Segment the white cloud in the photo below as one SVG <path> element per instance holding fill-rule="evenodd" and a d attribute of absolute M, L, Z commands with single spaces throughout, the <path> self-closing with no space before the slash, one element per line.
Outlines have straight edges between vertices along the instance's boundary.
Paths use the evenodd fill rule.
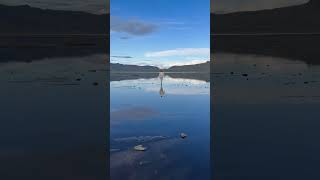
<path fill-rule="evenodd" d="M 160 51 L 149 52 L 145 53 L 145 57 L 161 57 L 178 56 L 205 56 L 209 57 L 210 52 L 210 48 L 180 48 L 176 49 Z"/>
<path fill-rule="evenodd" d="M 201 59 L 185 60 L 187 59 L 181 60 L 149 60 L 133 59 L 135 60 L 129 59 L 111 58 L 111 63 L 118 63 L 131 65 L 135 65 L 146 66 L 146 65 L 155 66 L 161 68 L 168 68 L 174 66 L 190 65 L 204 63 L 210 59 Z"/>
<path fill-rule="evenodd" d="M 203 63 L 204 63 L 208 60 L 189 60 L 187 61 L 165 61 L 155 62 L 150 65 L 152 65 L 162 68 L 168 68 L 174 66 L 190 65 L 198 64 Z"/>

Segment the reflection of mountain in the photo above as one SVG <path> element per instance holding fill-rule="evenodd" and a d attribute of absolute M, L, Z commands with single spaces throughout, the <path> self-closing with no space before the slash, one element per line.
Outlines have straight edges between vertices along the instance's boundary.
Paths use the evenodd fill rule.
<path fill-rule="evenodd" d="M 211 45 L 213 53 L 220 52 L 232 53 L 241 54 L 252 54 L 269 56 L 285 58 L 287 59 L 304 61 L 308 64 L 320 64 L 320 52 L 317 44 L 320 40 L 320 35 L 307 36 L 301 35 L 271 36 L 266 37 L 264 36 L 226 36 L 214 36 L 213 34 L 211 41 Z"/>
<path fill-rule="evenodd" d="M 111 72 L 110 75 L 110 81 L 116 81 L 129 80 L 142 79 L 146 79 L 157 78 L 159 74 L 160 73 L 153 72 L 155 73 L 143 73 L 139 72 L 133 73 L 135 72 L 127 73 L 115 73 Z M 196 72 L 194 73 L 166 73 L 166 75 L 172 78 L 187 79 L 199 80 L 207 82 L 210 82 L 210 74 L 208 73 L 202 73 Z"/>
<path fill-rule="evenodd" d="M 307 33 L 316 32 L 320 32 L 320 22 L 317 17 L 320 17 L 320 0 L 312 0 L 308 3 L 303 5 L 281 8 L 269 10 L 264 10 L 249 12 L 241 12 L 226 14 L 211 14 L 211 27 L 214 33 L 300 33 L 302 32 Z"/>
<path fill-rule="evenodd" d="M 208 72 L 209 74 L 210 70 L 210 63 L 208 60 L 207 62 L 198 64 L 189 65 L 177 66 L 173 66 L 165 70 L 165 72 L 201 72 L 203 73 Z"/>
<path fill-rule="evenodd" d="M 148 66 L 128 65 L 111 63 L 111 71 L 118 72 L 157 72 L 157 73 L 161 70 L 157 67 L 153 66 Z M 209 61 L 207 62 L 198 64 L 188 65 L 177 66 L 173 66 L 167 69 L 164 69 L 165 72 L 194 72 L 209 73 L 210 71 L 210 65 Z"/>
<path fill-rule="evenodd" d="M 107 34 L 108 30 L 109 22 L 109 15 L 97 15 L 83 12 L 69 11 L 53 10 L 34 8 L 27 5 L 21 6 L 10 6 L 0 5 L 0 33 L 7 34 Z"/>
<path fill-rule="evenodd" d="M 49 58 L 74 57 L 80 57 L 87 56 L 95 54 L 107 54 L 106 47 L 107 44 L 102 42 L 106 40 L 103 38 L 81 38 L 77 38 L 77 42 L 79 40 L 83 41 L 87 41 L 87 43 L 92 43 L 92 45 L 84 45 L 80 46 L 74 45 L 67 46 L 63 45 L 59 45 L 39 47 L 30 47 L 29 45 L 25 47 L 11 48 L 13 47 L 2 47 L 0 42 L 0 63 L 7 62 L 15 62 L 13 61 L 22 62 L 28 62 L 48 59 Z M 74 40 L 67 38 L 49 38 L 49 43 L 53 43 L 61 44 L 61 41 L 64 41 L 68 39 L 72 42 Z M 44 44 L 48 44 L 47 38 L 42 39 Z M 9 41 L 18 41 L 19 39 L 14 38 Z M 37 43 L 41 43 L 38 38 Z M 24 39 L 26 38 L 21 38 Z"/>
<path fill-rule="evenodd" d="M 131 65 L 117 64 L 111 63 L 110 67 L 111 71 L 110 77 L 111 81 L 119 81 L 124 80 L 139 79 L 144 78 L 142 79 L 157 78 L 159 75 L 160 68 L 152 66 L 143 66 Z M 190 65 L 178 66 L 174 66 L 164 70 L 165 74 L 173 78 L 180 78 L 191 79 L 202 80 L 208 82 L 210 81 L 210 64 L 211 63 L 207 62 L 205 63 Z"/>

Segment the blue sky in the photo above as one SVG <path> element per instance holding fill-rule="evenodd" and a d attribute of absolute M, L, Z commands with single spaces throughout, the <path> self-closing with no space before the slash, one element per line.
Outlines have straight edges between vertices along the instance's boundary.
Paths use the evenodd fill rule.
<path fill-rule="evenodd" d="M 209 61 L 210 37 L 209 39 L 210 27 L 210 1 L 208 0 L 153 0 L 137 0 L 133 1 L 123 0 L 112 0 L 110 4 L 111 24 L 111 62 L 116 63 L 144 65 L 155 65 L 161 67 L 168 67 L 174 65 L 191 64 Z"/>

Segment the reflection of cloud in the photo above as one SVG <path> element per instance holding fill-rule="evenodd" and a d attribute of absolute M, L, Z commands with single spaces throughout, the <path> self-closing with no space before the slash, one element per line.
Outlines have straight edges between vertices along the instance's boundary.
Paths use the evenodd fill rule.
<path fill-rule="evenodd" d="M 126 40 L 130 38 L 129 36 L 124 36 L 120 37 L 120 39 Z"/>
<path fill-rule="evenodd" d="M 138 143 L 142 143 L 156 141 L 167 139 L 169 137 L 163 136 L 132 136 L 134 137 L 128 137 L 118 138 L 112 139 L 116 142 L 125 143 L 135 142 Z"/>
<path fill-rule="evenodd" d="M 115 16 L 111 16 L 111 22 L 110 27 L 113 32 L 125 33 L 138 36 L 145 35 L 149 34 L 157 30 L 157 26 L 151 23 L 144 22 L 140 20 L 136 19 L 125 20 Z"/>
<path fill-rule="evenodd" d="M 159 112 L 147 107 L 131 107 L 133 108 L 129 108 L 117 110 L 111 112 L 111 121 L 126 120 L 142 120 L 155 116 L 159 114 Z"/>
<path fill-rule="evenodd" d="M 182 88 L 176 87 L 178 88 L 165 88 L 166 90 L 166 94 L 177 95 L 209 95 L 209 89 L 207 89 L 195 87 Z M 159 90 L 159 88 L 157 87 L 148 87 L 150 88 L 146 88 L 145 91 L 150 92 L 158 92 Z"/>
<path fill-rule="evenodd" d="M 210 87 L 209 83 L 204 81 L 192 79 L 174 78 L 168 77 L 170 76 L 166 76 L 163 80 L 163 88 L 166 93 L 166 94 L 177 95 L 209 95 L 210 93 Z M 115 81 L 111 82 L 111 88 L 114 87 L 127 87 L 129 83 L 130 84 L 132 85 L 136 85 L 136 88 L 142 89 L 143 91 L 148 92 L 156 93 L 158 94 L 161 87 L 160 80 L 159 78 L 153 78 L 151 79 L 141 79 L 131 80 Z"/>
<path fill-rule="evenodd" d="M 177 56 L 206 56 L 208 57 L 210 53 L 210 48 L 179 48 L 177 49 L 167 50 L 161 51 L 149 52 L 145 53 L 145 56 L 148 57 L 160 57 Z"/>
<path fill-rule="evenodd" d="M 152 166 L 154 166 L 154 169 L 158 169 L 163 166 L 164 161 L 163 156 L 159 156 L 168 150 L 173 148 L 173 146 L 178 144 L 182 142 L 184 142 L 177 138 L 171 138 L 173 139 L 169 139 L 150 143 L 148 143 L 149 150 L 143 153 L 138 153 L 130 149 L 114 153 L 111 154 L 110 159 L 110 164 L 111 172 L 114 172 L 110 175 L 116 175 L 123 174 L 123 179 L 129 179 L 132 175 L 137 173 L 142 168 L 136 169 L 131 169 L 138 166 L 132 166 L 140 162 L 144 159 L 152 159 L 153 161 Z M 154 177 L 154 172 L 150 170 L 148 174 L 145 170 L 144 172 L 144 177 L 148 177 L 145 179 L 151 179 L 151 177 Z M 172 164 L 172 159 L 167 159 L 168 163 L 168 164 Z"/>

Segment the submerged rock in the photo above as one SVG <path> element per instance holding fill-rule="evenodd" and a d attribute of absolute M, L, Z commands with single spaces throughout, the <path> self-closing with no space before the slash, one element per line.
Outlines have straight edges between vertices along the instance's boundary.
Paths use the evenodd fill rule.
<path fill-rule="evenodd" d="M 139 164 L 141 166 L 147 165 L 151 163 L 150 161 L 140 161 Z"/>
<path fill-rule="evenodd" d="M 147 148 L 142 145 L 138 145 L 134 147 L 134 150 L 139 151 L 146 151 Z"/>
<path fill-rule="evenodd" d="M 180 133 L 180 137 L 183 139 L 187 138 L 187 134 L 183 133 Z"/>

